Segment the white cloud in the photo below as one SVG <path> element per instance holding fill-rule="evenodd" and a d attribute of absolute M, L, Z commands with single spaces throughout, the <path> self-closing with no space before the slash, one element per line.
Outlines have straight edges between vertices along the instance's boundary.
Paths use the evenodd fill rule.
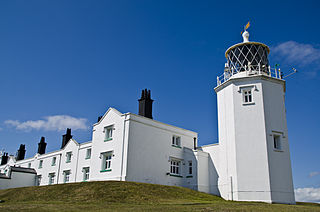
<path fill-rule="evenodd" d="M 15 127 L 17 130 L 21 130 L 28 131 L 35 129 L 36 130 L 57 131 L 61 131 L 66 129 L 67 128 L 71 128 L 74 130 L 84 130 L 88 129 L 87 124 L 86 126 L 87 119 L 81 118 L 77 118 L 66 115 L 56 115 L 54 116 L 49 116 L 45 117 L 41 120 L 31 120 L 23 122 L 21 122 L 17 120 L 7 120 L 6 119 L 5 124 Z"/>
<path fill-rule="evenodd" d="M 294 41 L 288 41 L 283 43 L 282 43 L 272 48 L 272 53 L 283 58 L 286 62 L 291 63 L 303 65 L 307 65 L 320 60 L 320 49 L 317 48 L 309 44 L 298 43 Z"/>
<path fill-rule="evenodd" d="M 310 172 L 309 175 L 309 177 L 313 177 L 319 175 L 320 175 L 320 172 Z"/>
<path fill-rule="evenodd" d="M 295 189 L 295 195 L 296 201 L 301 202 L 311 202 L 320 203 L 320 188 L 315 188 L 312 187 L 308 188 L 299 188 Z"/>

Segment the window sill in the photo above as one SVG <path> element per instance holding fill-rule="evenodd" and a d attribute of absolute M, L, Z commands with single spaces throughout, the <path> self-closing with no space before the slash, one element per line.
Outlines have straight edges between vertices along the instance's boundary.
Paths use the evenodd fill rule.
<path fill-rule="evenodd" d="M 245 102 L 247 103 L 243 102 L 242 105 L 254 105 L 256 103 L 254 102 Z"/>
<path fill-rule="evenodd" d="M 66 161 L 66 163 L 71 163 L 71 161 Z"/>
<path fill-rule="evenodd" d="M 183 176 L 174 174 L 168 174 L 171 176 L 176 177 L 183 178 Z"/>
<path fill-rule="evenodd" d="M 276 152 L 285 152 L 283 150 L 277 149 L 272 149 Z"/>
<path fill-rule="evenodd" d="M 106 169 L 108 170 L 103 170 L 99 171 L 102 173 L 103 172 L 108 172 L 112 171 L 112 169 Z"/>
<path fill-rule="evenodd" d="M 86 157 L 85 160 L 91 159 L 91 157 Z"/>
<path fill-rule="evenodd" d="M 173 147 L 182 149 L 181 148 L 181 146 L 173 145 L 172 146 Z"/>
<path fill-rule="evenodd" d="M 51 166 L 56 166 L 56 164 L 52 164 Z"/>
<path fill-rule="evenodd" d="M 186 176 L 186 178 L 193 178 L 193 176 Z"/>
<path fill-rule="evenodd" d="M 109 139 L 105 139 L 104 142 L 110 141 L 114 139 L 111 138 L 107 138 Z"/>

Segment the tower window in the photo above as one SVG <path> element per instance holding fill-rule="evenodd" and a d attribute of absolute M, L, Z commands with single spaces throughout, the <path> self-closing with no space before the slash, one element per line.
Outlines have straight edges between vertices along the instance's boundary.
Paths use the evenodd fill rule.
<path fill-rule="evenodd" d="M 244 89 L 243 92 L 243 102 L 246 103 L 252 103 L 253 102 L 252 99 L 252 93 L 251 89 Z"/>
<path fill-rule="evenodd" d="M 274 133 L 273 138 L 273 145 L 275 150 L 281 150 L 281 139 L 280 135 L 275 135 Z"/>

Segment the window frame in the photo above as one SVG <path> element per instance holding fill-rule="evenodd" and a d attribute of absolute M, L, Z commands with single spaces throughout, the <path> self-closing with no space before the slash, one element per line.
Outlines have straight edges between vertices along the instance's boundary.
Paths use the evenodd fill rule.
<path fill-rule="evenodd" d="M 40 160 L 39 163 L 38 169 L 41 169 L 43 166 L 43 160 Z"/>
<path fill-rule="evenodd" d="M 193 165 L 192 161 L 188 161 L 188 175 L 192 176 L 193 174 Z"/>
<path fill-rule="evenodd" d="M 72 151 L 68 152 L 66 154 L 66 163 L 71 163 L 72 157 Z"/>
<path fill-rule="evenodd" d="M 65 170 L 63 171 L 64 179 L 63 177 L 63 182 L 66 183 L 70 182 L 70 180 L 71 170 Z"/>
<path fill-rule="evenodd" d="M 101 171 L 99 172 L 108 172 L 112 171 L 112 160 L 114 156 L 113 153 L 113 151 L 107 151 L 109 152 L 105 152 L 101 153 L 102 160 L 101 161 Z"/>
<path fill-rule="evenodd" d="M 182 177 L 182 168 L 181 170 L 182 161 L 181 159 L 171 158 L 170 161 L 170 170 L 169 175 L 171 176 L 178 177 Z"/>
<path fill-rule="evenodd" d="M 104 141 L 107 142 L 105 141 L 109 141 L 113 140 L 114 129 L 114 125 L 110 125 L 105 127 L 104 126 L 104 131 L 103 131 L 105 135 L 104 136 Z"/>
<path fill-rule="evenodd" d="M 91 158 L 91 154 L 92 152 L 91 148 L 88 148 L 86 151 L 86 155 L 85 159 L 90 159 Z"/>
<path fill-rule="evenodd" d="M 83 182 L 85 182 L 89 180 L 90 176 L 90 167 L 83 167 L 82 171 L 83 173 Z"/>
<path fill-rule="evenodd" d="M 42 178 L 42 175 L 37 175 L 36 178 L 36 182 L 37 186 L 40 186 Z"/>
<path fill-rule="evenodd" d="M 248 88 L 243 88 L 242 90 L 242 94 L 243 98 L 242 100 L 244 104 L 250 104 L 254 103 L 253 100 L 253 95 L 252 88 L 250 87 Z"/>
<path fill-rule="evenodd" d="M 55 180 L 55 173 L 49 173 L 49 178 L 48 185 L 53 185 Z"/>
<path fill-rule="evenodd" d="M 273 148 L 275 151 L 283 151 L 282 144 L 282 142 L 281 135 L 277 134 L 273 134 L 272 136 Z"/>
<path fill-rule="evenodd" d="M 181 136 L 174 135 L 172 136 L 172 140 L 171 143 L 172 141 L 171 146 L 174 147 L 181 148 Z"/>
<path fill-rule="evenodd" d="M 57 157 L 56 156 L 52 158 L 52 161 L 51 166 L 55 166 L 56 164 Z"/>
<path fill-rule="evenodd" d="M 238 87 L 238 91 L 241 95 L 241 99 L 242 105 L 250 105 L 255 104 L 254 99 L 254 95 L 253 97 L 254 91 L 258 91 L 257 86 L 255 85 L 247 85 L 245 86 L 240 86 Z M 249 92 L 251 93 L 246 93 Z M 246 100 L 247 98 L 247 102 Z"/>

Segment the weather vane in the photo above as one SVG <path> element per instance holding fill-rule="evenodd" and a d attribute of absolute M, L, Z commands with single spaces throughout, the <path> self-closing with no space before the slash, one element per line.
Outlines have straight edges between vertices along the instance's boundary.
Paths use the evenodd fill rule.
<path fill-rule="evenodd" d="M 244 30 L 242 31 L 241 32 L 241 36 L 242 34 L 242 33 L 246 31 L 250 26 L 250 21 L 248 21 L 248 23 L 244 26 Z"/>
<path fill-rule="evenodd" d="M 241 33 L 241 34 L 243 38 L 243 42 L 246 43 L 244 42 L 249 42 L 249 32 L 247 30 L 250 26 L 250 21 L 248 21 L 248 22 L 244 27 L 244 29 Z"/>

